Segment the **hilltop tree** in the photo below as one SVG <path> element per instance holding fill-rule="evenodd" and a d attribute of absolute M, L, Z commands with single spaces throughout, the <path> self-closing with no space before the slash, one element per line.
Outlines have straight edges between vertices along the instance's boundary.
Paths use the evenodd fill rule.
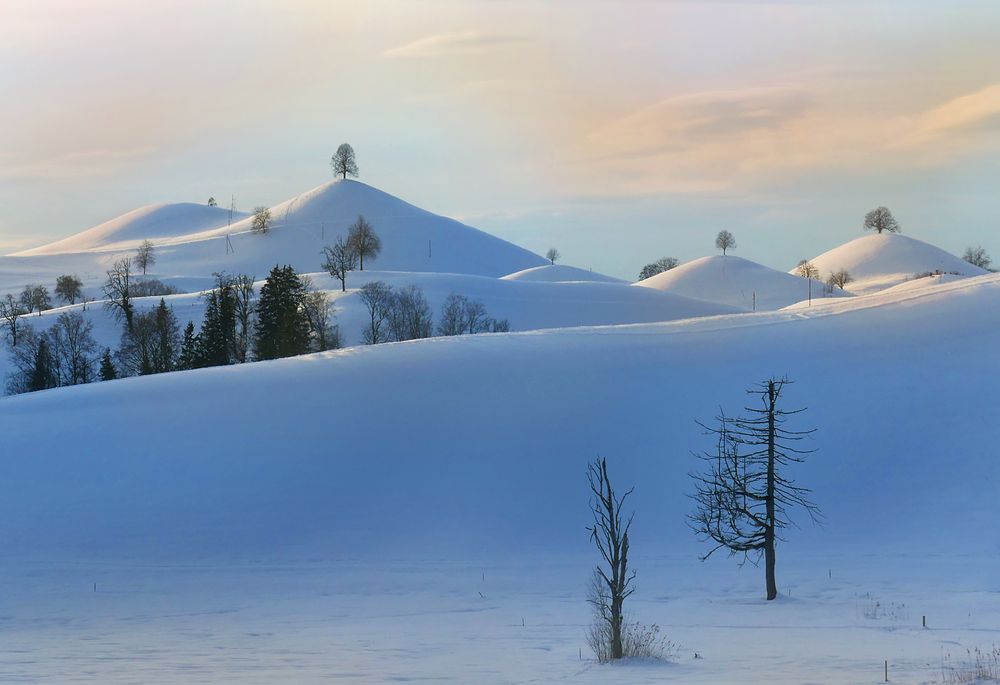
<path fill-rule="evenodd" d="M 349 228 L 346 246 L 359 258 L 359 270 L 363 271 L 365 257 L 374 260 L 382 249 L 381 241 L 371 224 L 360 214 L 357 219 Z"/>
<path fill-rule="evenodd" d="M 137 249 L 134 259 L 135 265 L 142 270 L 143 275 L 147 273 L 147 268 L 154 265 L 156 260 L 154 244 L 146 238 Z"/>
<path fill-rule="evenodd" d="M 261 289 L 257 305 L 257 314 L 254 343 L 256 358 L 260 360 L 273 359 L 303 354 L 309 350 L 309 324 L 303 312 L 306 289 L 291 265 L 283 267 L 274 266 Z"/>
<path fill-rule="evenodd" d="M 976 247 L 967 247 L 963 255 L 963 260 L 973 265 L 986 270 L 990 270 L 992 261 L 990 257 L 981 245 Z"/>
<path fill-rule="evenodd" d="M 883 206 L 879 206 L 866 214 L 864 218 L 863 227 L 864 230 L 872 230 L 880 234 L 884 232 L 895 233 L 901 232 L 900 226 L 889 209 Z"/>
<path fill-rule="evenodd" d="M 559 259 L 561 256 L 559 252 L 556 248 L 551 248 L 546 252 L 546 257 L 550 262 L 553 266 L 558 258 Z"/>
<path fill-rule="evenodd" d="M 837 287 L 843 290 L 854 279 L 847 270 L 843 268 L 830 274 L 827 280 L 827 284 L 831 287 Z"/>
<path fill-rule="evenodd" d="M 658 274 L 675 268 L 678 264 L 678 260 L 673 257 L 663 257 L 655 262 L 645 265 L 640 272 L 638 281 L 644 280 Z"/>
<path fill-rule="evenodd" d="M 209 197 L 206 204 L 210 207 L 215 207 L 217 206 L 217 202 L 214 197 L 214 196 L 210 197 Z"/>
<path fill-rule="evenodd" d="M 81 297 L 83 282 L 74 275 L 61 275 L 56 278 L 55 294 L 59 299 L 68 304 L 75 304 L 76 300 Z"/>
<path fill-rule="evenodd" d="M 107 279 L 103 286 L 103 292 L 107 299 L 104 305 L 106 309 L 112 311 L 116 319 L 120 321 L 124 318 L 127 330 L 131 331 L 133 327 L 134 306 L 132 301 L 131 266 L 131 259 L 124 257 L 115 262 L 107 273 Z"/>
<path fill-rule="evenodd" d="M 254 208 L 251 223 L 251 230 L 255 233 L 265 235 L 270 232 L 272 225 L 272 216 L 269 208 L 265 206 L 258 206 Z"/>
<path fill-rule="evenodd" d="M 741 554 L 755 564 L 764 556 L 767 600 L 773 600 L 777 596 L 775 547 L 782 529 L 792 524 L 788 511 L 795 506 L 804 509 L 815 522 L 820 514 L 818 509 L 808 498 L 809 490 L 797 485 L 784 474 L 788 465 L 801 462 L 813 450 L 802 450 L 793 446 L 815 431 L 791 431 L 783 427 L 789 417 L 805 410 L 786 411 L 779 408 L 779 400 L 788 381 L 772 378 L 747 392 L 761 400 L 760 407 L 747 407 L 748 416 L 732 418 L 720 413 L 717 427 L 709 428 L 701 424 L 716 440 L 715 450 L 700 455 L 707 467 L 703 474 L 694 474 L 696 511 L 689 519 L 692 528 L 701 538 L 715 544 L 701 559 L 706 559 L 719 549 L 727 549 L 731 555 Z"/>
<path fill-rule="evenodd" d="M 600 658 L 600 648 L 609 647 L 609 659 L 619 659 L 624 656 L 622 633 L 624 615 L 623 602 L 634 590 L 632 583 L 636 575 L 635 570 L 629 570 L 628 559 L 629 549 L 629 530 L 635 513 L 625 521 L 622 516 L 623 505 L 633 489 L 617 496 L 609 478 L 606 459 L 600 458 L 588 465 L 587 477 L 591 493 L 590 506 L 593 518 L 593 525 L 587 529 L 602 559 L 602 563 L 595 567 L 595 574 L 599 580 L 596 590 L 589 598 L 601 623 L 592 633 L 591 642 Z"/>
<path fill-rule="evenodd" d="M 330 163 L 334 176 L 340 175 L 344 180 L 348 174 L 356 178 L 359 174 L 354 151 L 351 145 L 344 143 L 339 146 L 331 159 Z"/>
<path fill-rule="evenodd" d="M 715 242 L 716 249 L 722 249 L 724 257 L 726 254 L 728 249 L 734 249 L 737 247 L 735 239 L 732 233 L 727 230 L 722 230 L 717 235 Z"/>
<path fill-rule="evenodd" d="M 323 252 L 325 259 L 321 267 L 341 282 L 342 292 L 346 292 L 346 277 L 349 272 L 357 268 L 359 256 L 349 244 L 339 237 L 333 245 L 324 247 Z"/>

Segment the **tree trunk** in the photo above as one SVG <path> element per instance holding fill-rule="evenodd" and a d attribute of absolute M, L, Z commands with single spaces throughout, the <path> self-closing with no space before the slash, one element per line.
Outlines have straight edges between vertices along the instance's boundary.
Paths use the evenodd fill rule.
<path fill-rule="evenodd" d="M 612 642 L 611 646 L 612 652 L 612 659 L 619 659 L 623 657 L 623 648 L 621 632 L 622 622 L 622 600 L 616 597 L 612 602 L 611 626 L 612 630 Z"/>
<path fill-rule="evenodd" d="M 766 490 L 766 519 L 767 527 L 765 533 L 765 564 L 767 595 L 767 600 L 776 599 L 777 593 L 775 578 L 775 413 L 776 391 L 774 381 L 768 381 L 768 454 Z"/>

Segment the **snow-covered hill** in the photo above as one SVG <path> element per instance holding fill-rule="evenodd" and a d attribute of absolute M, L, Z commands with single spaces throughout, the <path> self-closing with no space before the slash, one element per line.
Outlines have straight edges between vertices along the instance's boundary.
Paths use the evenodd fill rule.
<path fill-rule="evenodd" d="M 810 284 L 803 278 L 778 271 L 743 258 L 731 256 L 711 256 L 699 258 L 639 282 L 634 285 L 743 308 L 747 310 L 769 310 L 778 309 L 809 298 Z M 831 294 L 825 292 L 823 284 L 813 280 L 811 286 L 813 299 L 844 296 L 844 292 L 836 290 Z"/>
<path fill-rule="evenodd" d="M 606 275 L 566 265 L 559 265 L 550 264 L 542 266 L 530 268 L 503 276 L 503 279 L 517 281 L 560 282 L 588 281 L 592 282 L 625 283 L 620 279 L 614 278 Z"/>
<path fill-rule="evenodd" d="M 894 286 L 929 272 L 956 273 L 963 276 L 977 276 L 987 272 L 933 245 L 901 234 L 884 233 L 863 236 L 822 254 L 811 260 L 825 280 L 830 273 L 846 269 L 854 279 L 847 287 L 848 291 L 860 294 L 873 292 Z"/>
<path fill-rule="evenodd" d="M 214 228 L 226 226 L 230 219 L 230 211 L 219 207 L 188 203 L 151 205 L 137 209 L 82 232 L 49 244 L 16 253 L 10 256 L 33 256 L 96 251 L 123 250 L 133 250 L 144 239 L 162 243 L 165 239 L 178 238 Z M 234 212 L 232 219 L 238 222 L 248 216 L 245 212 Z"/>

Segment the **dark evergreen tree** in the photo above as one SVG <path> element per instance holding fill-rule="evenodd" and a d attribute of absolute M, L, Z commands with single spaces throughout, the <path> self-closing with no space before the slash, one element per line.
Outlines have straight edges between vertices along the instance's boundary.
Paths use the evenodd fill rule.
<path fill-rule="evenodd" d="M 58 387 L 58 375 L 55 362 L 50 350 L 46 336 L 42 334 L 39 338 L 35 354 L 34 366 L 31 373 L 28 387 L 28 391 L 35 391 Z"/>
<path fill-rule="evenodd" d="M 284 267 L 274 266 L 260 291 L 254 344 L 256 358 L 260 360 L 280 358 L 302 354 L 308 351 L 310 330 L 308 320 L 304 312 L 304 302 L 306 294 L 306 287 L 295 273 L 293 267 L 289 265 Z"/>
<path fill-rule="evenodd" d="M 178 342 L 179 336 L 177 320 L 171 308 L 166 305 L 165 301 L 162 297 L 155 311 L 156 335 L 156 345 L 153 358 L 154 373 L 159 373 L 171 371 L 176 367 L 178 351 Z"/>
<path fill-rule="evenodd" d="M 99 373 L 101 381 L 114 380 L 118 376 L 112 360 L 110 348 L 106 348 L 102 356 L 100 363 L 100 369 Z"/>
<path fill-rule="evenodd" d="M 198 368 L 199 364 L 199 357 L 200 335 L 194 333 L 194 325 L 192 321 L 189 321 L 184 330 L 177 363 L 177 369 L 184 370 Z"/>
<path fill-rule="evenodd" d="M 237 358 L 237 349 L 236 308 L 237 310 L 236 294 L 232 280 L 224 275 L 217 275 L 217 287 L 208 294 L 205 316 L 199 336 L 196 366 L 204 367 L 232 364 Z"/>

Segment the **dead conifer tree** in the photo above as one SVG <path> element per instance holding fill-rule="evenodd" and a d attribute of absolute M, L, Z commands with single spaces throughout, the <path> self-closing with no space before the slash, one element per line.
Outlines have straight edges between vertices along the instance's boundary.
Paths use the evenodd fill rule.
<path fill-rule="evenodd" d="M 692 475 L 696 485 L 696 513 L 689 517 L 691 527 L 702 539 L 716 543 L 701 559 L 706 559 L 719 549 L 726 548 L 731 555 L 740 554 L 756 566 L 764 556 L 767 600 L 777 597 L 775 547 L 781 531 L 792 523 L 788 510 L 796 507 L 804 509 L 815 524 L 821 515 L 817 507 L 808 498 L 809 490 L 796 484 L 783 473 L 790 464 L 801 463 L 812 450 L 797 449 L 794 445 L 815 431 L 792 431 L 783 427 L 789 417 L 805 410 L 786 411 L 779 408 L 779 400 L 788 380 L 773 378 L 746 392 L 761 399 L 761 406 L 745 408 L 747 416 L 732 418 L 722 414 L 717 418 L 718 426 L 712 428 L 699 424 L 717 439 L 715 451 L 700 454 L 706 465 L 706 472 Z"/>

